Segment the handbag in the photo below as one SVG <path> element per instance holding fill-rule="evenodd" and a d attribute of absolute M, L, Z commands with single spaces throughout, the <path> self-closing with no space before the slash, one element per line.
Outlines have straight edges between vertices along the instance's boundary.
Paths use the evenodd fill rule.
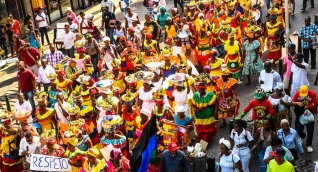
<path fill-rule="evenodd" d="M 33 56 L 30 54 L 28 50 L 26 50 L 26 51 L 30 57 L 30 59 L 31 57 L 33 61 L 34 60 L 36 65 L 38 66 L 36 67 L 41 67 L 41 63 L 40 62 L 35 60 Z"/>
<path fill-rule="evenodd" d="M 258 141 L 252 148 L 251 151 L 253 155 L 258 156 L 259 152 L 262 147 L 264 140 L 262 140 Z"/>
<path fill-rule="evenodd" d="M 315 121 L 313 114 L 308 110 L 305 110 L 303 114 L 299 117 L 299 120 L 302 125 L 305 125 L 311 123 Z"/>

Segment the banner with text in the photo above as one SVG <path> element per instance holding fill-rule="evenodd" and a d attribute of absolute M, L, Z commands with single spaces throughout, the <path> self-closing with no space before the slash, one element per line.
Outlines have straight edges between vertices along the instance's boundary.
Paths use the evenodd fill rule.
<path fill-rule="evenodd" d="M 70 171 L 71 169 L 71 167 L 69 163 L 68 164 L 68 159 L 64 158 L 49 156 L 37 154 L 32 154 L 31 158 L 30 169 L 30 170 L 41 171 Z"/>

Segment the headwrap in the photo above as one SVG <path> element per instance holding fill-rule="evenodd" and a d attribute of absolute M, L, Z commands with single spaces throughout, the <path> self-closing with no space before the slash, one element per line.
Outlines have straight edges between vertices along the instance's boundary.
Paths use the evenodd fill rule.
<path fill-rule="evenodd" d="M 87 154 L 93 157 L 97 158 L 99 156 L 100 152 L 98 149 L 94 148 L 90 148 L 87 152 Z"/>
<path fill-rule="evenodd" d="M 110 38 L 107 36 L 106 35 L 103 39 L 104 43 L 106 41 L 110 41 Z"/>
<path fill-rule="evenodd" d="M 116 126 L 115 125 L 107 124 L 103 124 L 102 126 L 105 132 L 108 133 L 114 133 L 116 129 Z"/>
<path fill-rule="evenodd" d="M 177 113 L 181 112 L 185 112 L 185 107 L 183 106 L 178 106 L 176 107 L 176 111 Z"/>
<path fill-rule="evenodd" d="M 284 84 L 282 82 L 278 82 L 275 88 L 276 89 L 283 89 L 284 88 Z"/>
<path fill-rule="evenodd" d="M 126 37 L 125 36 L 121 36 L 119 39 L 119 41 L 126 41 Z"/>
<path fill-rule="evenodd" d="M 129 32 L 133 32 L 134 30 L 134 28 L 132 27 L 130 27 L 126 30 Z"/>
<path fill-rule="evenodd" d="M 257 88 L 254 93 L 254 98 L 260 100 L 264 98 L 265 98 L 266 94 L 266 92 L 261 88 Z"/>
<path fill-rule="evenodd" d="M 86 47 L 80 47 L 76 48 L 77 53 L 84 53 L 86 51 Z"/>
<path fill-rule="evenodd" d="M 161 6 L 160 9 L 166 12 L 166 7 L 165 6 Z"/>
<path fill-rule="evenodd" d="M 65 71 L 63 70 L 59 70 L 61 71 L 56 71 L 56 74 L 59 76 L 64 76 L 65 75 Z"/>
<path fill-rule="evenodd" d="M 220 138 L 219 144 L 223 144 L 224 145 L 229 149 L 231 149 L 231 145 L 230 141 L 226 140 L 223 138 L 221 140 Z"/>
<path fill-rule="evenodd" d="M 152 39 L 152 34 L 150 33 L 146 33 L 146 38 L 148 39 Z"/>
<path fill-rule="evenodd" d="M 141 109 L 140 112 L 140 114 L 143 114 L 149 117 L 150 119 L 151 115 L 151 112 L 147 109 Z"/>
<path fill-rule="evenodd" d="M 126 47 L 134 45 L 133 44 L 131 41 L 127 41 L 126 43 Z"/>

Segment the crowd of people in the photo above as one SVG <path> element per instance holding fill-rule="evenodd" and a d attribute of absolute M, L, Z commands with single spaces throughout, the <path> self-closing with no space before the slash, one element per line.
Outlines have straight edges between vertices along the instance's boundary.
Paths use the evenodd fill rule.
<path fill-rule="evenodd" d="M 282 39 L 280 33 L 286 26 L 284 19 L 284 7 L 281 1 L 266 2 L 268 20 L 262 26 L 261 17 L 264 4 L 263 0 L 249 1 L 192 1 L 185 5 L 176 1 L 175 6 L 169 13 L 163 0 L 145 1 L 144 5 L 149 9 L 149 14 L 144 15 L 145 23 L 140 23 L 140 16 L 130 8 L 130 2 L 120 1 L 121 10 L 125 15 L 124 25 L 115 15 L 115 4 L 110 0 L 102 0 L 102 28 L 100 29 L 94 24 L 94 15 L 81 12 L 79 19 L 71 9 L 67 7 L 67 22 L 64 27 L 63 40 L 64 48 L 63 52 L 57 49 L 48 36 L 47 17 L 41 6 L 35 19 L 36 23 L 32 22 L 31 16 L 27 16 L 24 24 L 28 37 L 27 41 L 20 39 L 18 30 L 13 29 L 16 25 L 9 23 L 1 28 L 1 32 L 6 34 L 12 49 L 11 53 L 19 58 L 18 69 L 18 99 L 15 105 L 15 111 L 2 110 L 0 114 L 1 122 L 1 147 L 0 170 L 4 172 L 30 170 L 31 154 L 38 154 L 67 158 L 72 171 L 77 172 L 116 172 L 137 171 L 131 161 L 137 155 L 132 153 L 141 142 L 143 134 L 149 125 L 152 118 L 156 119 L 157 149 L 151 155 L 141 157 L 149 162 L 148 171 L 160 171 L 164 172 L 181 171 L 190 172 L 191 152 L 186 148 L 202 140 L 209 143 L 219 130 L 226 126 L 228 117 L 233 119 L 233 129 L 228 140 L 221 138 L 219 160 L 216 169 L 225 172 L 249 172 L 249 163 L 252 156 L 258 157 L 259 171 L 264 172 L 293 171 L 297 170 L 296 160 L 305 153 L 301 139 L 307 139 L 305 144 L 307 152 L 313 152 L 314 116 L 317 112 L 317 96 L 314 90 L 309 90 L 309 81 L 307 77 L 309 54 L 311 54 L 311 68 L 315 69 L 316 49 L 313 49 L 311 37 L 318 34 L 318 26 L 312 23 L 310 17 L 305 17 L 305 25 L 300 28 L 299 35 L 303 42 L 304 54 L 296 54 L 296 44 L 288 44 L 288 55 L 282 56 Z M 246 86 L 251 85 L 251 75 L 259 76 L 259 85 L 249 103 L 240 114 L 240 101 L 236 88 L 237 84 L 241 84 L 244 75 L 247 79 Z M 244 116 L 252 109 L 252 129 L 248 128 Z M 283 57 L 283 69 L 281 73 L 276 72 L 273 67 Z M 51 51 L 43 56 L 44 37 Z M 99 149 L 113 147 L 106 157 Z M 295 128 L 291 127 L 293 114 L 295 114 Z M 264 48 L 269 51 L 267 57 L 262 57 Z M 182 10 L 177 10 L 178 3 Z M 271 61 L 262 62 L 264 58 Z"/>

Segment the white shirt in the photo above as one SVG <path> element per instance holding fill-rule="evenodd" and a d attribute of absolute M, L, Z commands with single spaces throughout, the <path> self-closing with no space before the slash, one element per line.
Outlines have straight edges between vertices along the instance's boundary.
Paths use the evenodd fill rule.
<path fill-rule="evenodd" d="M 77 24 L 73 22 L 70 26 L 71 31 L 73 31 L 77 29 L 78 29 L 78 25 Z"/>
<path fill-rule="evenodd" d="M 59 105 L 57 104 L 59 103 L 55 103 L 54 106 L 55 112 L 56 110 L 57 116 L 58 118 L 61 123 L 66 123 L 66 124 L 70 121 L 69 117 L 67 118 L 66 118 L 63 116 L 63 112 L 61 108 Z M 63 101 L 62 106 L 63 106 L 62 108 L 65 109 L 71 104 L 67 103 L 69 102 Z"/>
<path fill-rule="evenodd" d="M 17 111 L 21 111 L 25 110 L 32 111 L 32 107 L 29 101 L 24 101 L 24 103 L 20 105 L 19 100 L 17 100 L 15 104 L 15 110 Z M 31 123 L 32 120 L 32 115 L 30 115 L 28 119 Z"/>
<path fill-rule="evenodd" d="M 31 153 L 31 154 L 35 152 L 37 148 L 40 149 L 41 144 L 40 139 L 41 138 L 37 136 L 33 136 L 33 140 L 32 144 L 29 144 L 26 140 L 26 138 L 24 138 L 20 141 L 20 145 L 19 154 L 22 155 L 22 152 L 27 151 Z M 30 163 L 31 162 L 30 159 L 32 157 L 26 157 L 26 161 Z"/>
<path fill-rule="evenodd" d="M 290 151 L 285 147 L 283 145 L 282 147 L 285 151 L 286 152 L 284 156 L 284 158 L 286 157 L 287 159 L 284 159 L 290 161 L 294 160 L 294 158 Z M 271 146 L 268 146 L 266 149 L 263 160 L 267 159 L 270 155 L 270 154 L 273 150 Z"/>
<path fill-rule="evenodd" d="M 55 71 L 52 66 L 49 65 L 48 64 L 44 70 L 43 66 L 41 66 L 38 70 L 38 83 L 40 83 L 49 84 L 50 82 L 50 81 L 46 76 L 46 75 L 55 74 Z"/>
<path fill-rule="evenodd" d="M 41 27 L 46 27 L 47 25 L 47 18 L 44 12 L 41 13 L 43 14 L 37 14 L 35 20 L 37 20 L 35 21 L 44 19 L 44 21 L 38 22 L 38 26 Z"/>
<path fill-rule="evenodd" d="M 300 86 L 305 85 L 309 86 L 309 82 L 307 76 L 307 71 L 309 67 L 310 66 L 306 63 L 304 62 L 300 63 L 305 66 L 305 69 L 303 69 L 298 67 L 293 63 L 291 67 L 291 72 L 293 73 L 292 78 L 293 76 L 292 81 L 292 85 L 297 88 L 300 88 Z"/>
<path fill-rule="evenodd" d="M 126 19 L 128 24 L 128 27 L 132 27 L 132 20 L 133 18 L 137 18 L 138 16 L 138 14 L 137 13 L 133 13 L 132 17 L 129 17 L 128 12 L 125 16 Z"/>
<path fill-rule="evenodd" d="M 108 0 L 105 2 L 104 0 L 102 1 L 101 2 L 101 7 L 109 6 L 108 7 L 109 11 L 112 12 L 113 12 L 113 8 L 115 5 L 113 1 L 112 0 Z"/>
<path fill-rule="evenodd" d="M 142 28 L 143 27 L 139 24 L 136 25 L 138 26 L 134 27 L 135 34 L 138 35 L 141 40 L 142 38 L 142 33 L 141 35 Z"/>
<path fill-rule="evenodd" d="M 223 172 L 233 172 L 233 168 L 234 164 L 235 164 L 240 160 L 239 156 L 235 153 L 232 152 L 229 156 L 227 156 L 223 154 L 220 159 L 220 164 L 222 171 Z"/>
<path fill-rule="evenodd" d="M 69 33 L 64 33 L 63 36 L 63 40 L 65 49 L 71 49 L 74 45 L 74 41 L 76 38 L 75 34 L 73 32 L 69 31 Z"/>
<path fill-rule="evenodd" d="M 240 135 L 233 129 L 231 133 L 230 138 L 234 140 L 233 152 L 234 152 L 238 155 L 246 155 L 250 154 L 250 148 L 246 146 L 242 146 L 239 148 L 236 146 L 240 144 L 245 144 L 247 141 L 245 137 L 247 137 L 247 138 L 249 142 L 253 140 L 253 137 L 252 137 L 250 132 L 244 129 L 243 130 Z"/>
<path fill-rule="evenodd" d="M 123 1 L 125 0 L 120 0 L 121 9 L 127 8 L 127 4 Z"/>

